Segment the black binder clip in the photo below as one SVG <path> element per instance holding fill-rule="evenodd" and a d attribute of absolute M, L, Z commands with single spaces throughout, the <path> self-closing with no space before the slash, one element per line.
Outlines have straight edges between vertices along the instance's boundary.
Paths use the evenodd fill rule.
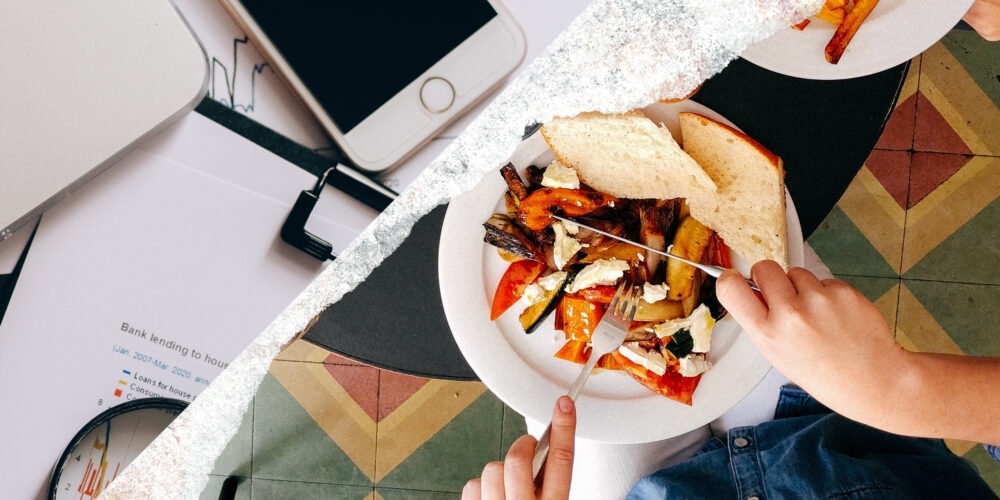
<path fill-rule="evenodd" d="M 328 177 L 335 167 L 325 171 L 312 190 L 303 190 L 300 194 L 284 224 L 280 233 L 282 240 L 309 255 L 322 261 L 335 259 L 336 255 L 332 251 L 332 244 L 307 231 L 305 226 L 317 202 Z"/>

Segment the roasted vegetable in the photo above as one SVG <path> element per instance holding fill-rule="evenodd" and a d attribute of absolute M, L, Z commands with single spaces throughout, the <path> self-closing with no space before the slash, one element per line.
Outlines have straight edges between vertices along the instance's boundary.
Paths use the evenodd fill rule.
<path fill-rule="evenodd" d="M 684 316 L 684 309 L 682 303 L 678 301 L 668 300 L 662 300 L 650 303 L 640 299 L 635 314 L 634 321 L 643 322 L 661 322 L 682 317 Z"/>
<path fill-rule="evenodd" d="M 566 283 L 571 279 L 574 273 L 565 273 L 563 278 L 553 290 L 546 290 L 541 301 L 531 305 L 524 310 L 519 317 L 520 323 L 525 333 L 532 333 L 555 308 L 559 303 L 562 297 Z"/>
<path fill-rule="evenodd" d="M 516 206 L 522 200 L 528 196 L 528 191 L 527 187 L 519 175 L 516 169 L 512 163 L 508 163 L 502 167 L 501 166 L 500 172 L 508 186 L 508 191 L 514 199 Z"/>
<path fill-rule="evenodd" d="M 495 320 L 520 299 L 527 285 L 534 282 L 537 278 L 547 267 L 544 263 L 530 260 L 522 260 L 511 263 L 499 281 L 491 306 L 491 320 Z"/>
<path fill-rule="evenodd" d="M 544 262 L 546 260 L 544 250 L 526 234 L 509 218 L 502 214 L 493 214 L 483 225 L 486 230 L 484 241 L 505 251 L 526 259 Z"/>
<path fill-rule="evenodd" d="M 670 253 L 697 262 L 701 262 L 708 246 L 712 231 L 693 218 L 689 216 L 682 220 L 676 231 Z M 694 286 L 695 273 L 699 271 L 692 266 L 674 259 L 668 259 L 667 266 L 667 283 L 669 287 L 668 296 L 671 300 L 683 300 L 691 294 Z"/>
<path fill-rule="evenodd" d="M 584 189 L 550 188 L 542 188 L 534 191 L 522 200 L 517 213 L 518 221 L 531 230 L 538 231 L 550 225 L 553 221 L 552 213 L 556 213 L 570 217 L 580 216 L 590 213 L 599 208 L 615 203 L 617 199 L 612 196 Z"/>

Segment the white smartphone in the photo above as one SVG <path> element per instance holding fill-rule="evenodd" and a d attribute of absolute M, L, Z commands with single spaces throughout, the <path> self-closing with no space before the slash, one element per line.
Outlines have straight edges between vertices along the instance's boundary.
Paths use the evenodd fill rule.
<path fill-rule="evenodd" d="M 333 0 L 220 0 L 280 75 L 316 117 L 324 129 L 357 167 L 370 172 L 384 171 L 396 166 L 456 117 L 498 85 L 523 59 L 525 48 L 524 34 L 500 3 L 493 0 L 437 0 L 418 2 L 411 0 Z"/>

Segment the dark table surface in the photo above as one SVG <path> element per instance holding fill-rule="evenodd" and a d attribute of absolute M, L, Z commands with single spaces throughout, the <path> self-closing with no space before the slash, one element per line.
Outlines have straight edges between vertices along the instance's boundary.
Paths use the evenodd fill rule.
<path fill-rule="evenodd" d="M 835 81 L 804 80 L 776 74 L 739 59 L 704 84 L 693 99 L 721 114 L 782 158 L 786 171 L 786 185 L 795 205 L 805 237 L 809 236 L 829 213 L 873 149 L 895 105 L 907 68 L 906 64 L 863 78 Z M 329 350 L 372 365 L 424 377 L 475 380 L 477 376 L 464 359 L 452 337 L 440 299 L 437 275 L 440 230 L 447 207 L 442 205 L 421 219 L 401 246 L 375 270 L 365 282 L 327 310 L 304 338 Z"/>
<path fill-rule="evenodd" d="M 693 98 L 722 115 L 784 159 L 786 185 L 796 207 L 804 236 L 808 237 L 826 217 L 873 149 L 894 107 L 907 69 L 907 64 L 861 78 L 835 81 L 802 80 L 773 73 L 738 59 L 704 85 Z M 440 206 L 419 220 L 406 240 L 360 286 L 327 309 L 303 338 L 331 351 L 382 368 L 425 377 L 476 381 L 476 374 L 466 362 L 453 339 L 440 299 L 438 279 L 438 243 L 446 206 Z M 206 100 L 197 110 L 316 175 L 329 166 L 329 159 L 306 149 L 243 116 Z M 9 275 L 0 275 L 0 322 L 15 285 L 19 268 Z"/>

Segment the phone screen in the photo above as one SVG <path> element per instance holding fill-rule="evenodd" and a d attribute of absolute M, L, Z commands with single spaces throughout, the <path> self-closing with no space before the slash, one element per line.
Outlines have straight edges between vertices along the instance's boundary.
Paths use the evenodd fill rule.
<path fill-rule="evenodd" d="M 498 14 L 486 0 L 438 0 L 427 2 L 404 0 L 317 1 L 313 0 L 242 0 L 242 4 L 331 118 L 344 133 L 348 132 L 454 48 Z"/>

